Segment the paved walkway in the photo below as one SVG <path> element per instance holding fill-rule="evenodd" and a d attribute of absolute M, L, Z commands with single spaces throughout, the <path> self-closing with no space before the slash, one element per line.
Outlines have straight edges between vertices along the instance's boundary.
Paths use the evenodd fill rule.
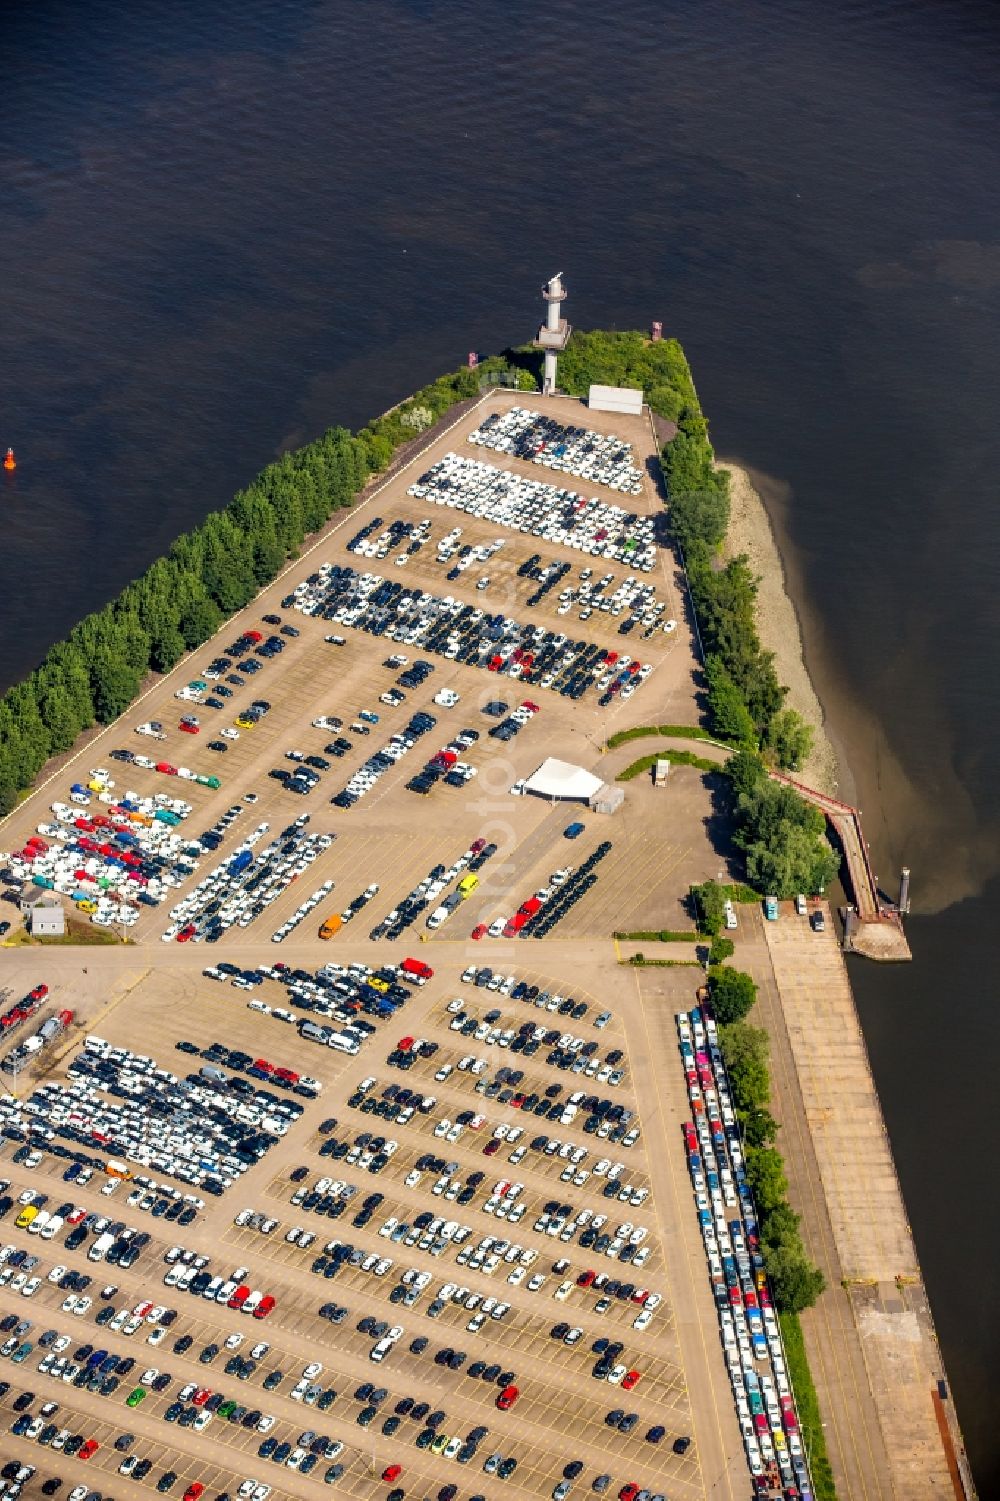
<path fill-rule="evenodd" d="M 790 915 L 764 925 L 755 913 L 752 952 L 740 952 L 760 985 L 758 1017 L 771 1036 L 775 1113 L 782 1123 L 781 1143 L 788 1170 L 791 1202 L 802 1214 L 805 1243 L 827 1277 L 828 1291 L 802 1320 L 824 1419 L 827 1442 L 840 1496 L 917 1501 L 951 1501 L 955 1492 L 931 1397 L 944 1372 L 845 967 L 830 921 L 823 936 Z"/>

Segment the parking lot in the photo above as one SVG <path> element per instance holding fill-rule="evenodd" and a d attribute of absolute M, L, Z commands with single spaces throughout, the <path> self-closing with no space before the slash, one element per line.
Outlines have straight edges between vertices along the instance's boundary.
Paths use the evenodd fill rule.
<path fill-rule="evenodd" d="M 688 926 L 679 899 L 712 859 L 702 838 L 711 798 L 697 772 L 675 767 L 668 794 L 636 782 L 613 817 L 510 792 L 549 755 L 579 762 L 610 781 L 630 756 L 601 752 L 606 734 L 630 724 L 690 720 L 693 649 L 670 555 L 637 520 L 603 538 L 610 511 L 655 519 L 660 507 L 645 473 L 650 440 L 640 421 L 587 413 L 585 427 L 619 432 L 635 445 L 632 494 L 467 440 L 484 413 L 473 411 L 363 507 L 349 514 L 281 581 L 3 825 L 7 870 L 74 885 L 67 897 L 95 917 L 127 905 L 129 947 L 7 950 L 3 961 L 12 999 L 45 982 L 48 1012 L 72 1008 L 73 1023 L 24 1069 L 4 1110 L 0 1179 L 10 1180 L 0 1240 L 39 1259 L 35 1290 L 0 1271 L 0 1311 L 31 1322 L 0 1366 L 6 1431 L 19 1391 L 60 1406 L 34 1435 L 4 1433 L 5 1452 L 37 1468 L 26 1495 L 55 1479 L 113 1496 L 165 1494 L 267 1496 L 444 1497 L 745 1496 L 749 1483 L 709 1287 L 691 1272 L 701 1251 L 678 1126 L 687 1102 L 673 1055 L 658 1068 L 641 1034 L 647 1004 L 610 943 L 615 929 Z M 407 493 L 449 451 L 531 482 L 600 496 L 590 547 L 616 546 L 624 556 L 599 555 Z M 85 1378 L 37 1369 L 64 1332 Z M 530 900 L 538 905 L 522 939 L 485 932 Z M 97 1350 L 136 1364 L 111 1390 L 117 1366 L 88 1379 L 85 1364 Z M 89 1461 L 52 1446 L 63 1427 L 99 1442 Z M 145 1367 L 170 1380 L 125 1406 Z M 31 1191 L 42 1229 L 15 1224 Z M 375 556 L 359 555 L 356 538 L 375 520 Z M 666 974 L 693 999 L 694 971 Z M 284 643 L 262 656 L 247 631 Z M 439 756 L 427 788 L 406 785 Z M 366 570 L 411 593 L 364 584 Z M 92 1253 L 110 1236 L 113 1264 Z M 150 1303 L 130 1334 L 129 1312 Z"/>

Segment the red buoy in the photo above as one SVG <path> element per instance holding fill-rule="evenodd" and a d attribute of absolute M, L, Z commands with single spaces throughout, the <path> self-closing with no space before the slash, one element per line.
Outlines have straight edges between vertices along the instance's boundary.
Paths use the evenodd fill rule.
<path fill-rule="evenodd" d="M 4 463 L 4 468 L 9 471 L 16 469 L 16 461 L 13 448 L 8 447 Z"/>

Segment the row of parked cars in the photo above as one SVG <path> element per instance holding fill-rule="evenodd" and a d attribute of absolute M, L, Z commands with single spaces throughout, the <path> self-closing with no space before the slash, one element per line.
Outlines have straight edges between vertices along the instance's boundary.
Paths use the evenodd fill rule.
<path fill-rule="evenodd" d="M 529 408 L 513 407 L 506 411 L 490 413 L 468 438 L 471 444 L 542 465 L 552 470 L 591 480 L 627 494 L 637 495 L 642 493 L 642 478 L 633 458 L 632 445 L 616 436 L 561 423 L 551 416 Z"/>
<path fill-rule="evenodd" d="M 677 628 L 677 621 L 663 618 L 667 610 L 666 604 L 657 601 L 652 586 L 642 583 L 633 575 L 629 575 L 612 590 L 613 575 L 608 573 L 595 583 L 591 583 L 592 569 L 586 567 L 581 570 L 580 581 L 576 586 L 568 585 L 559 594 L 556 614 L 568 615 L 573 608 L 578 608 L 579 619 L 587 620 L 596 612 L 607 613 L 614 619 L 626 616 L 619 627 L 619 634 L 627 635 L 638 627 L 642 626 L 642 639 L 648 640 L 659 632 L 670 636 Z"/>
<path fill-rule="evenodd" d="M 219 864 L 170 910 L 171 923 L 162 936 L 163 940 L 216 942 L 232 926 L 245 929 L 287 890 L 332 843 L 335 836 L 328 832 L 307 832 L 310 816 L 305 814 L 293 821 L 257 852 L 256 847 L 270 831 L 269 823 L 261 823 L 226 860 Z"/>
<path fill-rule="evenodd" d="M 380 777 L 407 754 L 417 742 L 435 726 L 436 718 L 425 711 L 418 711 L 412 715 L 404 729 L 393 734 L 382 748 L 367 759 L 353 774 L 343 789 L 331 799 L 332 805 L 346 809 L 352 806 L 374 788 Z"/>
<path fill-rule="evenodd" d="M 434 909 L 448 886 L 478 873 L 497 852 L 497 845 L 480 836 L 447 867 L 438 862 L 369 933 L 370 940 L 397 938 L 425 912 Z"/>
<path fill-rule="evenodd" d="M 315 576 L 317 583 L 303 585 L 297 606 L 306 614 L 317 615 L 445 657 L 530 683 L 536 683 L 578 700 L 615 666 L 617 690 L 626 697 L 648 677 L 651 667 L 585 641 L 576 641 L 539 625 L 523 624 L 501 613 L 493 614 L 448 596 L 441 597 L 416 589 L 408 589 L 377 574 L 358 574 L 351 566 L 324 564 Z"/>
<path fill-rule="evenodd" d="M 69 1065 L 66 1083 L 42 1080 L 22 1103 L 8 1097 L 0 1102 L 4 1122 L 29 1127 L 33 1140 L 50 1146 L 57 1136 L 91 1153 L 98 1142 L 107 1156 L 154 1170 L 218 1196 L 266 1153 L 302 1112 L 302 1104 L 240 1079 L 227 1080 L 218 1068 L 207 1063 L 200 1073 L 181 1077 L 157 1066 L 155 1060 L 90 1035 Z"/>
<path fill-rule="evenodd" d="M 760 1244 L 758 1215 L 747 1179 L 734 1102 L 718 1038 L 716 1022 L 707 1004 L 676 1015 L 679 1045 L 693 1117 L 683 1128 L 689 1170 L 720 1324 L 720 1333 L 755 1495 L 779 1494 L 787 1501 L 812 1501 L 813 1491 L 789 1380 L 780 1330 L 772 1303 Z"/>
<path fill-rule="evenodd" d="M 619 561 L 646 573 L 652 571 L 657 557 L 655 520 L 594 497 L 588 499 L 573 490 L 560 488 L 451 451 L 410 486 L 408 493 L 429 503 L 458 510 L 475 517 L 551 543 L 564 545 L 593 557 Z"/>

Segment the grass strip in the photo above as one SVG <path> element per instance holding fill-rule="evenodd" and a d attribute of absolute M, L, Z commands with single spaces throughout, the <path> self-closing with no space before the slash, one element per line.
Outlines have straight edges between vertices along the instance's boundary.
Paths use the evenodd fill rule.
<path fill-rule="evenodd" d="M 620 941 L 655 941 L 667 943 L 672 942 L 697 942 L 702 936 L 695 930 L 684 931 L 664 930 L 640 930 L 631 932 L 615 932 L 612 936 Z"/>
<path fill-rule="evenodd" d="M 836 1492 L 832 1470 L 827 1452 L 818 1399 L 808 1362 L 800 1318 L 797 1314 L 779 1312 L 778 1317 L 786 1354 L 789 1379 L 794 1393 L 803 1442 L 812 1476 L 816 1501 L 836 1501 Z"/>
<path fill-rule="evenodd" d="M 721 744 L 725 743 L 717 740 L 702 728 L 695 726 L 666 724 L 659 726 L 637 726 L 614 733 L 607 739 L 607 748 L 612 749 L 632 740 L 648 736 L 665 736 L 698 740 Z"/>
<path fill-rule="evenodd" d="M 697 756 L 690 752 L 671 750 L 669 758 L 672 765 L 689 765 L 705 772 L 713 772 L 721 770 L 718 764 Z M 663 758 L 656 753 L 642 757 L 632 763 L 617 775 L 616 781 L 629 781 L 650 770 L 658 760 Z"/>

